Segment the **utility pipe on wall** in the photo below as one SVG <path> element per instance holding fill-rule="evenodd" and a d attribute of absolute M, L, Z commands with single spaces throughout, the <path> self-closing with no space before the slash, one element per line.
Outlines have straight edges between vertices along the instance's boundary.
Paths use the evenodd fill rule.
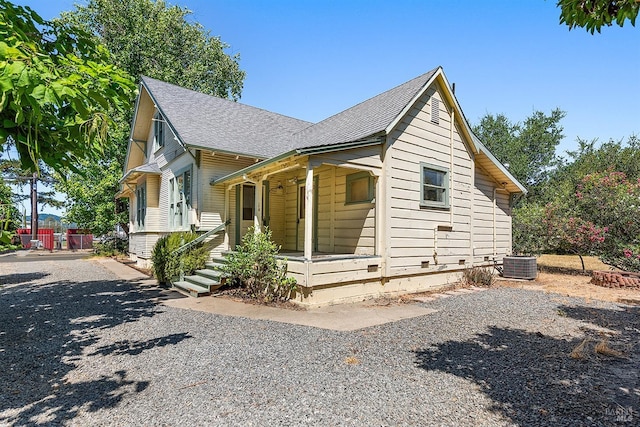
<path fill-rule="evenodd" d="M 449 205 L 450 217 L 450 226 L 453 230 L 454 220 L 454 210 L 453 206 L 454 196 L 454 179 L 453 175 L 454 171 L 454 132 L 455 110 L 451 106 L 450 129 L 450 154 L 449 181 L 450 179 L 449 188 L 449 195 L 450 201 Z"/>

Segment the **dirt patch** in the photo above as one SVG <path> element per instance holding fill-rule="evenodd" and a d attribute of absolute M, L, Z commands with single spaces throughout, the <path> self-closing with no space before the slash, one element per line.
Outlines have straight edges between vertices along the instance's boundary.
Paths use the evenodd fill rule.
<path fill-rule="evenodd" d="M 591 277 L 586 275 L 572 274 L 563 274 L 543 272 L 539 272 L 537 279 L 531 281 L 498 279 L 495 286 L 500 286 L 540 291 L 568 296 L 583 298 L 587 301 L 594 300 L 640 304 L 640 291 L 624 289 L 614 289 L 601 287 L 590 283 Z"/>
<path fill-rule="evenodd" d="M 223 288 L 214 293 L 215 297 L 225 298 L 237 302 L 241 302 L 247 304 L 257 305 L 280 308 L 297 311 L 307 311 L 306 307 L 299 305 L 292 301 L 269 301 L 269 302 L 255 298 L 246 297 L 238 288 Z"/>

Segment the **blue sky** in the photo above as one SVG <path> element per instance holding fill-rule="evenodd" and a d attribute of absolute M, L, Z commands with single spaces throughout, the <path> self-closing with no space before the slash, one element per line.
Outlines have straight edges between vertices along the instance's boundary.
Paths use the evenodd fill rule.
<path fill-rule="evenodd" d="M 174 0 L 167 3 L 183 6 L 193 11 L 192 18 L 230 45 L 228 53 L 241 53 L 241 67 L 247 73 L 241 102 L 298 118 L 316 122 L 441 65 L 449 81 L 456 84 L 456 95 L 469 122 L 476 125 L 486 113 L 503 113 L 514 122 L 522 121 L 537 109 L 547 113 L 558 107 L 568 114 L 562 122 L 565 137 L 559 148 L 559 153 L 577 148 L 576 138 L 607 140 L 625 138 L 633 134 L 640 135 L 640 26 L 611 27 L 594 36 L 582 29 L 569 30 L 560 24 L 556 0 L 454 0 L 334 1 L 282 0 L 260 1 Z M 50 19 L 84 1 L 64 0 L 15 1 L 30 6 L 45 18 Z"/>

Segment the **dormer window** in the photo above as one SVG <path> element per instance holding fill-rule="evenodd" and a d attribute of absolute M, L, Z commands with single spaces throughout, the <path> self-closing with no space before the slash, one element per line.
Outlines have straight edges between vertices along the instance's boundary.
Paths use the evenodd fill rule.
<path fill-rule="evenodd" d="M 154 130 L 155 144 L 158 149 L 164 147 L 165 142 L 164 135 L 164 120 L 162 116 L 159 112 L 156 112 L 153 119 L 154 125 Z"/>

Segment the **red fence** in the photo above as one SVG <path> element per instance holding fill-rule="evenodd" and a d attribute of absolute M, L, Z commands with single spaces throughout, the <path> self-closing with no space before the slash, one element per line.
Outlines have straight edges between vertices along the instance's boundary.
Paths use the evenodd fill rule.
<path fill-rule="evenodd" d="M 82 249 L 91 249 L 93 246 L 93 234 L 73 234 L 67 233 L 67 249 L 71 250 Z"/>
<path fill-rule="evenodd" d="M 69 229 L 66 234 L 67 240 L 67 249 L 71 250 L 82 249 L 91 249 L 93 246 L 93 235 L 80 229 Z M 54 229 L 39 229 L 38 232 L 37 237 L 40 247 L 49 250 L 58 249 L 62 249 L 62 242 L 59 240 L 62 236 L 56 232 L 57 236 L 54 236 Z M 31 239 L 32 241 L 31 229 L 18 229 L 17 233 L 21 239 L 22 247 L 26 249 L 31 249 Z"/>
<path fill-rule="evenodd" d="M 38 229 L 37 239 L 40 243 L 45 249 L 52 250 L 54 246 L 54 229 Z M 32 241 L 31 229 L 18 229 L 17 233 L 20 237 L 23 248 L 30 249 L 31 247 L 31 239 Z"/>

